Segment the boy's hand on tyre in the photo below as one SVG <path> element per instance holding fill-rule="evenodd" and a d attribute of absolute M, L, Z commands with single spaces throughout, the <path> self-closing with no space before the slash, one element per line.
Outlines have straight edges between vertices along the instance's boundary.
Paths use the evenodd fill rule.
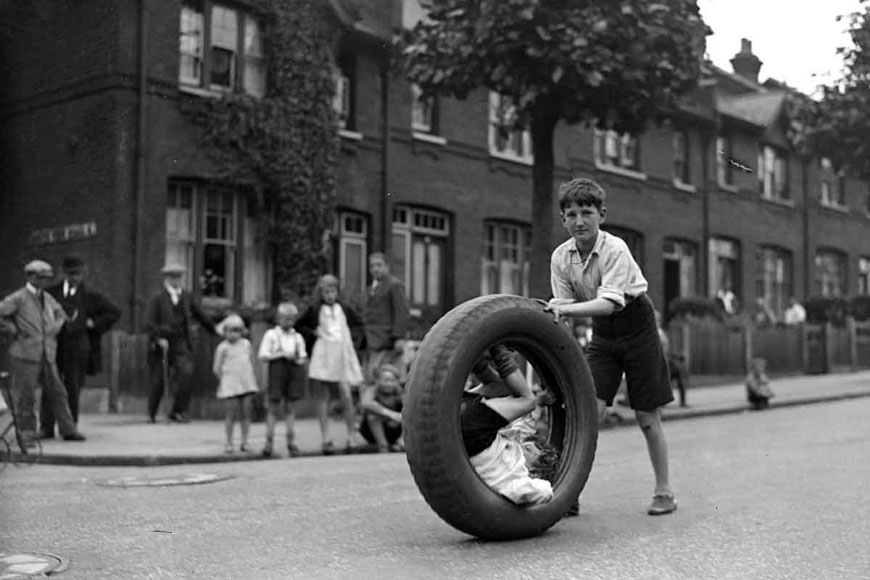
<path fill-rule="evenodd" d="M 556 401 L 556 397 L 555 393 L 550 390 L 545 388 L 537 396 L 537 404 L 540 406 L 548 406 L 553 405 Z"/>

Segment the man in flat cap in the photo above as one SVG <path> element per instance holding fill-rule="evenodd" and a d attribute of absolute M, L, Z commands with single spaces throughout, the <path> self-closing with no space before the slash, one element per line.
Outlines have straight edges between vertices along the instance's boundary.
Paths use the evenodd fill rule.
<path fill-rule="evenodd" d="M 54 276 L 50 264 L 40 260 L 34 260 L 25 265 L 26 285 L 0 301 L 0 317 L 9 318 L 16 328 L 16 334 L 8 352 L 10 368 L 13 378 L 13 395 L 17 416 L 17 423 L 23 443 L 33 447 L 36 434 L 35 396 L 37 384 L 42 387 L 42 395 L 52 410 L 64 440 L 84 441 L 85 437 L 78 432 L 70 411 L 66 390 L 59 376 L 56 364 L 57 336 L 67 319 L 67 315 L 55 299 L 45 291 L 45 287 Z"/>
<path fill-rule="evenodd" d="M 62 267 L 64 280 L 46 289 L 63 308 L 69 318 L 58 336 L 57 366 L 66 389 L 70 409 L 74 422 L 78 423 L 80 390 L 84 385 L 86 373 L 93 375 L 101 372 L 102 364 L 100 337 L 120 318 L 121 310 L 101 294 L 84 285 L 85 263 L 79 255 L 68 255 L 63 258 Z M 50 407 L 44 398 L 40 414 L 40 432 L 42 438 L 53 438 L 55 419 Z"/>
<path fill-rule="evenodd" d="M 194 366 L 190 328 L 194 318 L 209 332 L 216 334 L 215 326 L 188 292 L 183 290 L 182 282 L 186 269 L 183 265 L 168 262 L 162 270 L 164 281 L 163 288 L 148 300 L 144 326 L 150 337 L 151 347 L 149 355 L 150 389 L 148 408 L 149 419 L 152 423 L 156 421 L 156 416 L 164 390 L 164 359 L 168 365 L 168 371 L 176 376 L 176 391 L 168 419 L 174 422 L 187 422 L 186 412 L 191 392 L 191 384 Z"/>

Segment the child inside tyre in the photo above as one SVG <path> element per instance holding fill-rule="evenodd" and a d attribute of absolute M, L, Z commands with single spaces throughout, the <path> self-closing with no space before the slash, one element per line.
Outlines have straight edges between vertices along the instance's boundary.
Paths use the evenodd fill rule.
<path fill-rule="evenodd" d="M 536 397 L 516 363 L 512 352 L 502 345 L 496 345 L 481 357 L 474 366 L 472 373 L 481 384 L 464 392 L 460 418 L 463 441 L 469 458 L 482 480 L 494 490 L 516 504 L 527 505 L 546 503 L 554 497 L 550 481 L 532 477 L 527 466 L 524 451 L 519 442 L 500 433 L 501 429 L 533 410 L 539 404 L 552 404 L 554 398 L 551 392 L 544 390 Z"/>

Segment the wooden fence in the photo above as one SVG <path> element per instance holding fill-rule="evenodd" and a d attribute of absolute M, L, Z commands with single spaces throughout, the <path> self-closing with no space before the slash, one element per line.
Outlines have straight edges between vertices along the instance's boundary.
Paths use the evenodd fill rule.
<path fill-rule="evenodd" d="M 844 327 L 836 327 L 830 324 L 820 325 L 807 324 L 795 326 L 773 325 L 758 327 L 751 324 L 726 324 L 710 319 L 693 319 L 672 323 L 668 330 L 671 348 L 685 356 L 690 374 L 711 375 L 735 375 L 746 373 L 748 361 L 755 357 L 766 358 L 770 373 L 781 374 L 807 373 L 814 374 L 870 367 L 870 322 L 857 322 L 850 317 Z"/>

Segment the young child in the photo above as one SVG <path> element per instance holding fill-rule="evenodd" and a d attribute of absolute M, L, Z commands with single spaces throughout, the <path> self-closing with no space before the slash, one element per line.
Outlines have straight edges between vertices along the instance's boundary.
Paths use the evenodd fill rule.
<path fill-rule="evenodd" d="M 377 445 L 377 449 L 380 454 L 389 451 L 400 451 L 404 449 L 402 433 L 403 390 L 399 380 L 400 372 L 396 366 L 391 364 L 382 364 L 376 371 L 375 384 L 364 388 L 360 396 L 360 406 L 363 412 L 360 433 L 367 442 Z"/>
<path fill-rule="evenodd" d="M 240 451 L 247 452 L 248 436 L 250 427 L 252 402 L 253 395 L 259 391 L 254 371 L 254 359 L 252 345 L 244 336 L 246 330 L 244 321 L 237 314 L 230 314 L 217 327 L 218 332 L 224 336 L 224 340 L 219 344 L 215 352 L 212 370 L 219 380 L 217 398 L 224 400 L 226 441 L 225 453 L 233 453 L 233 434 L 236 421 L 241 423 L 241 440 Z"/>
<path fill-rule="evenodd" d="M 758 357 L 751 360 L 749 371 L 747 375 L 746 382 L 747 399 L 754 410 L 761 410 L 769 407 L 769 401 L 774 395 L 769 385 L 769 381 L 766 371 L 766 359 Z"/>
<path fill-rule="evenodd" d="M 551 257 L 551 285 L 554 297 L 548 308 L 558 317 L 593 317 L 593 338 L 587 349 L 587 358 L 594 380 L 600 418 L 611 405 L 625 373 L 628 397 L 645 440 L 655 479 L 652 502 L 647 511 L 650 515 L 669 514 L 676 510 L 677 504 L 669 482 L 668 451 L 659 409 L 674 400 L 666 361 L 658 334 L 652 304 L 647 294 L 648 284 L 626 243 L 620 238 L 600 229 L 607 214 L 605 191 L 593 180 L 577 177 L 559 188 L 559 208 L 563 227 L 571 237 L 555 249 Z M 577 513 L 573 507 L 569 515 Z"/>
<path fill-rule="evenodd" d="M 500 431 L 511 423 L 534 410 L 538 404 L 545 405 L 553 403 L 554 398 L 551 392 L 544 390 L 536 397 L 518 367 L 511 352 L 503 345 L 495 345 L 477 362 L 472 372 L 481 384 L 464 393 L 460 414 L 462 436 L 470 461 L 483 481 L 493 489 L 514 503 L 521 505 L 547 503 L 553 498 L 553 491 L 549 481 L 531 476 L 528 468 L 523 446 L 516 439 L 504 436 Z"/>
<path fill-rule="evenodd" d="M 311 357 L 308 373 L 321 431 L 323 455 L 331 455 L 334 451 L 333 443 L 329 437 L 329 425 L 328 408 L 331 388 L 336 387 L 340 396 L 346 429 L 345 454 L 353 451 L 353 437 L 356 430 L 354 409 L 351 387 L 360 385 L 363 381 L 362 369 L 355 348 L 351 328 L 362 328 L 362 320 L 353 309 L 341 302 L 339 298 L 339 281 L 334 275 L 326 274 L 319 279 L 315 292 L 315 301 L 300 318 L 296 327 L 303 335 L 310 348 Z"/>
<path fill-rule="evenodd" d="M 295 443 L 295 414 L 294 403 L 305 396 L 307 351 L 304 338 L 293 328 L 299 312 L 292 302 L 284 302 L 278 305 L 276 313 L 276 326 L 266 331 L 259 348 L 258 358 L 267 364 L 268 388 L 268 401 L 266 421 L 266 442 L 262 452 L 263 457 L 271 457 L 273 453 L 273 444 L 276 422 L 279 416 L 284 415 L 286 423 L 286 440 L 289 457 L 299 456 L 299 450 Z"/>

